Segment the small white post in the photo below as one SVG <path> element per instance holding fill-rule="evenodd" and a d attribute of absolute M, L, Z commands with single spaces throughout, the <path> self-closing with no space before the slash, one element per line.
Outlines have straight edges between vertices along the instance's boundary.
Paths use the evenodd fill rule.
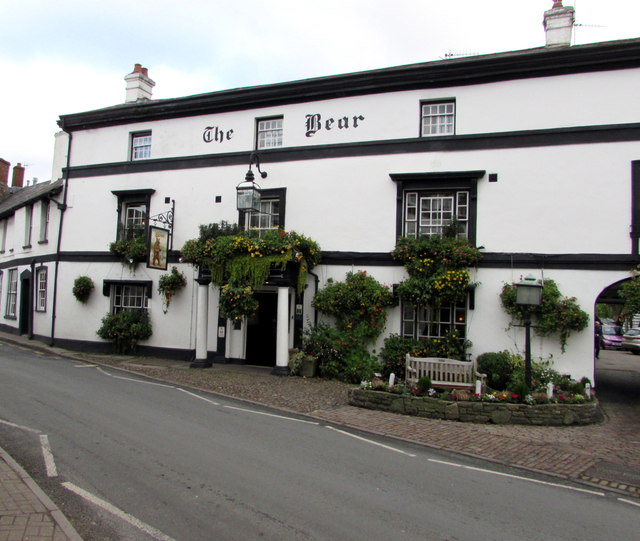
<path fill-rule="evenodd" d="M 550 399 L 553 397 L 554 388 L 554 384 L 551 382 L 550 381 L 547 385 L 546 391 L 547 393 L 547 398 Z"/>
<path fill-rule="evenodd" d="M 395 380 L 395 373 L 391 373 L 389 379 L 389 386 L 390 388 L 394 386 Z"/>
<path fill-rule="evenodd" d="M 475 383 L 475 394 L 480 395 L 482 394 L 482 381 L 478 379 Z"/>
<path fill-rule="evenodd" d="M 591 385 L 590 383 L 586 383 L 585 386 L 585 395 L 589 398 L 591 398 Z"/>

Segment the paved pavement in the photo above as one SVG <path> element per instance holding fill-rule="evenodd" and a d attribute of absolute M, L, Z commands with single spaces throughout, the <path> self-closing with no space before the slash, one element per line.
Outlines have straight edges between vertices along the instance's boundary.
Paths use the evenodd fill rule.
<path fill-rule="evenodd" d="M 611 491 L 640 502 L 640 363 L 637 356 L 621 352 L 603 352 L 597 367 L 597 390 L 605 420 L 601 424 L 579 427 L 538 427 L 483 425 L 424 419 L 346 406 L 313 411 L 310 416 L 320 420 L 367 432 L 492 461 L 497 463 L 554 476 Z M 0 541 L 74 541 L 82 539 L 61 512 L 28 475 L 4 450 L 0 447 Z M 0 333 L 0 340 L 18 345 L 73 358 L 84 360 L 81 354 L 55 348 L 21 337 Z"/>

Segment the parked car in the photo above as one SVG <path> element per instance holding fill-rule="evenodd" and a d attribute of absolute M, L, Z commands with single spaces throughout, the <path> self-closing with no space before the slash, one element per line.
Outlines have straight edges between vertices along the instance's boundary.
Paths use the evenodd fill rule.
<path fill-rule="evenodd" d="M 620 349 L 623 337 L 622 336 L 621 328 L 617 326 L 613 325 L 603 325 L 602 328 L 603 333 L 602 338 L 602 349 Z M 640 347 L 640 340 L 639 345 Z"/>
<path fill-rule="evenodd" d="M 621 347 L 623 349 L 631 352 L 636 355 L 640 355 L 640 328 L 632 328 L 625 332 L 622 338 Z"/>

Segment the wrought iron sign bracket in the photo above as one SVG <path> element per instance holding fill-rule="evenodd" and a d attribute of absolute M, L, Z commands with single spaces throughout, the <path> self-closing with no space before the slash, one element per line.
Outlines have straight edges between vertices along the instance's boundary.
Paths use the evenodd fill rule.
<path fill-rule="evenodd" d="M 149 221 L 153 223 L 154 226 L 160 224 L 164 226 L 168 229 L 169 233 L 169 244 L 168 249 L 170 252 L 173 248 L 173 230 L 174 224 L 175 204 L 175 200 L 171 200 L 171 207 L 168 211 L 149 217 Z M 169 203 L 169 198 L 165 198 L 165 203 Z"/>

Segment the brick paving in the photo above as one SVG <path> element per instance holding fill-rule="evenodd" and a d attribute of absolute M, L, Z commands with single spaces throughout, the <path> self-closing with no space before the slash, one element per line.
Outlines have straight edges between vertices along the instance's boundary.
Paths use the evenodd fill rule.
<path fill-rule="evenodd" d="M 0 447 L 0 541 L 82 541 L 80 537 L 56 506 L 39 488 L 22 468 Z"/>

